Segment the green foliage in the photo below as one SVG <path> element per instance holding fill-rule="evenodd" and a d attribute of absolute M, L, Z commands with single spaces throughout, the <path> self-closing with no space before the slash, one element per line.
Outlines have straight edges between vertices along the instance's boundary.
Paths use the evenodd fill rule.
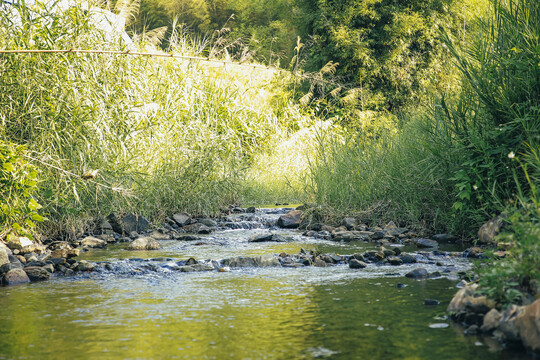
<path fill-rule="evenodd" d="M 448 55 L 442 46 L 437 26 L 445 26 L 451 31 L 459 31 L 460 6 L 455 0 L 432 1 L 397 1 L 375 0 L 366 1 L 303 0 L 298 2 L 300 10 L 298 23 L 302 24 L 301 31 L 302 38 L 311 40 L 306 66 L 311 71 L 321 68 L 330 61 L 339 62 L 337 76 L 361 89 L 364 98 L 360 110 L 388 110 L 393 111 L 423 102 L 435 91 L 445 90 L 453 81 L 453 75 L 449 73 Z"/>
<path fill-rule="evenodd" d="M 41 206 L 34 197 L 37 188 L 38 180 L 38 170 L 24 158 L 25 150 L 23 146 L 0 140 L 0 198 L 2 199 L 0 203 L 0 239 L 6 235 L 13 232 L 17 234 L 29 236 L 31 231 L 35 226 L 35 222 L 44 222 L 44 217 L 38 213 Z"/>
<path fill-rule="evenodd" d="M 106 215 L 111 211 L 136 211 L 155 220 L 177 210 L 210 214 L 239 198 L 238 189 L 256 154 L 268 148 L 275 138 L 287 136 L 297 125 L 300 115 L 292 110 L 291 102 L 274 102 L 274 94 L 279 94 L 284 85 L 274 79 L 275 72 L 232 65 L 200 63 L 170 59 L 94 54 L 5 54 L 0 57 L 0 139 L 10 139 L 26 146 L 39 161 L 34 164 L 40 167 L 42 181 L 35 196 L 53 220 L 62 228 L 74 224 L 73 228 L 99 215 Z M 51 30 L 22 13 L 22 27 L 10 23 L 5 12 L 0 11 L 0 33 L 12 36 L 0 36 L 0 47 L 7 49 L 27 49 L 39 42 L 41 48 L 55 47 L 76 48 L 84 41 L 84 47 L 102 49 L 122 49 L 115 38 L 105 42 L 106 36 L 88 37 L 98 33 L 86 13 L 71 9 L 42 17 L 43 21 L 52 21 L 57 25 Z M 83 180 L 80 176 L 91 170 L 100 170 L 92 181 Z M 180 49 L 179 42 L 184 40 L 178 35 L 171 44 L 171 49 Z M 190 42 L 184 42 L 187 56 L 197 50 L 186 48 Z"/>
<path fill-rule="evenodd" d="M 496 240 L 505 246 L 512 246 L 507 252 L 506 257 L 500 260 L 493 258 L 487 263 L 481 263 L 478 267 L 478 272 L 481 276 L 480 288 L 483 293 L 503 304 L 508 305 L 516 303 L 520 305 L 526 293 L 534 294 L 540 282 L 540 244 L 538 240 L 540 236 L 540 207 L 533 204 L 527 204 L 524 208 L 514 210 L 507 220 L 508 224 L 506 232 L 498 236 Z"/>

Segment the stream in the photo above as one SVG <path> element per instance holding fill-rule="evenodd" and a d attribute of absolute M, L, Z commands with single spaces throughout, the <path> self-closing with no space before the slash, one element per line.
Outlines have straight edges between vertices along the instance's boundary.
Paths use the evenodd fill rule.
<path fill-rule="evenodd" d="M 243 228 L 235 229 L 220 227 L 209 235 L 198 235 L 196 241 L 160 240 L 161 250 L 129 251 L 119 244 L 82 253 L 78 258 L 102 264 L 97 271 L 67 277 L 55 275 L 48 281 L 0 288 L 0 359 L 316 359 L 518 359 L 519 355 L 503 351 L 494 339 L 463 335 L 463 330 L 446 318 L 445 309 L 457 290 L 458 274 L 472 266 L 468 259 L 420 252 L 415 246 L 400 248 L 417 256 L 418 263 L 398 266 L 370 264 L 364 269 L 352 269 L 342 264 L 326 267 L 305 266 L 233 267 L 224 272 L 214 271 L 181 272 L 175 267 L 178 261 L 192 258 L 216 264 L 223 259 L 240 256 L 251 257 L 270 254 L 297 254 L 302 251 L 329 254 L 353 254 L 378 249 L 377 243 L 363 241 L 342 243 L 302 235 L 302 230 L 276 228 L 275 223 L 285 209 L 263 209 L 254 214 L 231 215 L 227 220 Z M 419 281 L 404 277 L 406 273 L 421 266 L 440 275 Z M 266 232 L 278 233 L 286 242 L 247 242 L 252 235 Z M 462 250 L 453 245 L 440 247 L 443 252 Z M 424 305 L 425 299 L 437 299 L 440 305 Z"/>

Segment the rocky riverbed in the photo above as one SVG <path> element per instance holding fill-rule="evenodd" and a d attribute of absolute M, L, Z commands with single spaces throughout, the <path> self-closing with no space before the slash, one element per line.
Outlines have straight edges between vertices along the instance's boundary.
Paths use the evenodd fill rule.
<path fill-rule="evenodd" d="M 420 280 L 441 278 L 470 281 L 470 259 L 484 257 L 484 249 L 460 243 L 460 239 L 448 234 L 438 234 L 431 236 L 389 223 L 382 226 L 370 226 L 352 217 L 344 218 L 340 226 L 335 227 L 324 224 L 305 222 L 302 209 L 280 208 L 276 209 L 232 208 L 219 218 L 194 218 L 185 213 L 174 214 L 160 226 L 152 228 L 144 217 L 128 214 L 122 217 L 114 214 L 95 222 L 95 226 L 79 239 L 46 239 L 41 245 L 24 238 L 14 238 L 4 246 L 0 244 L 0 276 L 4 285 L 13 285 L 64 277 L 80 279 L 120 278 L 162 276 L 178 273 L 217 272 L 232 272 L 255 268 L 303 269 L 308 268 L 342 268 L 352 272 L 361 272 L 364 277 L 400 277 Z M 479 333 L 482 319 L 476 316 L 477 322 L 467 321 L 467 331 L 473 335 L 475 329 L 470 325 L 476 325 Z M 424 305 L 439 305 L 438 299 L 425 298 Z M 469 319 L 461 310 L 458 320 Z M 512 338 L 514 344 L 519 337 Z M 527 348 L 535 349 L 526 343 Z"/>

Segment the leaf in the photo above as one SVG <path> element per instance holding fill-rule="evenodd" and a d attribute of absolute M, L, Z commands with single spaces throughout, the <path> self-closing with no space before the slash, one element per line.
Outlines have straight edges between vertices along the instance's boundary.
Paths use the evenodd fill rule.
<path fill-rule="evenodd" d="M 37 202 L 34 198 L 31 198 L 29 202 L 28 206 L 31 211 L 34 211 L 39 209 L 43 207 L 38 203 Z"/>
<path fill-rule="evenodd" d="M 45 218 L 40 215 L 36 213 L 32 213 L 34 214 L 31 214 L 31 219 L 35 221 L 42 222 L 44 222 Z"/>
<path fill-rule="evenodd" d="M 3 165 L 3 169 L 9 172 L 14 172 L 15 170 L 14 166 L 10 163 L 4 163 Z"/>
<path fill-rule="evenodd" d="M 12 225 L 13 229 L 17 230 L 21 230 L 22 229 L 21 225 L 17 223 L 13 223 Z"/>
<path fill-rule="evenodd" d="M 35 227 L 35 223 L 29 219 L 25 219 L 25 223 L 28 227 L 32 228 Z"/>

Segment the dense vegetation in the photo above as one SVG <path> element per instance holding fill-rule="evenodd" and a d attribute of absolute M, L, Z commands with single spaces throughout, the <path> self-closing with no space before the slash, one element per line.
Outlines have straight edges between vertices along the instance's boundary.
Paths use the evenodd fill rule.
<path fill-rule="evenodd" d="M 86 223 L 114 211 L 136 211 L 157 221 L 174 211 L 211 214 L 228 203 L 258 204 L 272 202 L 313 201 L 327 217 L 351 212 L 375 221 L 395 220 L 403 224 L 472 237 L 482 222 L 501 213 L 508 213 L 508 227 L 515 236 L 503 235 L 509 254 L 486 272 L 484 284 L 493 297 L 516 299 L 516 291 L 526 291 L 538 276 L 538 238 L 540 218 L 537 188 L 540 178 L 540 87 L 539 4 L 534 0 L 485 1 L 281 0 L 268 3 L 238 0 L 142 1 L 137 17 L 135 3 L 118 1 L 110 8 L 134 20 L 129 30 L 137 41 L 133 46 L 101 32 L 91 23 L 93 13 L 74 8 L 54 12 L 45 6 L 1 8 L 0 43 L 1 49 L 83 49 L 124 50 L 127 46 L 154 51 L 156 45 L 170 53 L 276 64 L 291 71 L 219 63 L 100 54 L 0 54 L 0 152 L 2 191 L 1 235 L 28 233 L 45 215 L 53 220 L 40 230 L 80 232 Z M 471 13 L 477 6 L 486 10 L 478 20 Z"/>

